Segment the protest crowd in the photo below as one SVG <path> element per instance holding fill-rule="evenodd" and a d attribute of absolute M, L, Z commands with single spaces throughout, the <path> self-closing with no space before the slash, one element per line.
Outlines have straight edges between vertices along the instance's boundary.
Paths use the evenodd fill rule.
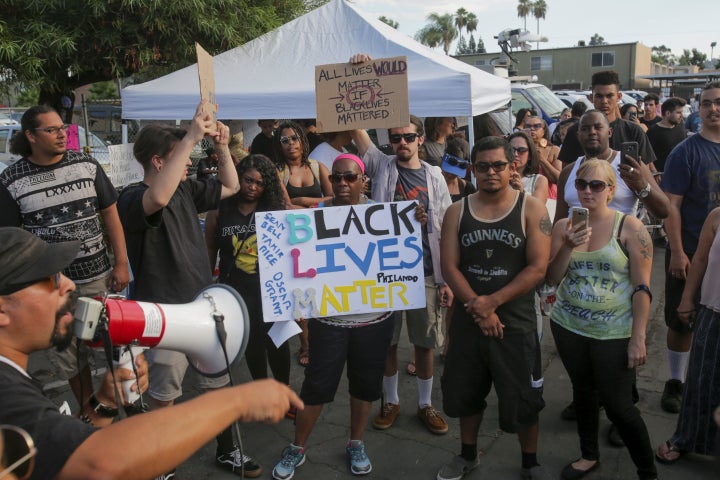
<path fill-rule="evenodd" d="M 548 123 L 531 111 L 523 112 L 512 135 L 478 137 L 470 146 L 452 117 L 417 118 L 388 129 L 390 149 L 380 149 L 365 129 L 317 134 L 314 120 L 258 119 L 259 132 L 246 151 L 233 148 L 230 128 L 210 115 L 203 99 L 186 130 L 149 124 L 139 134 L 132 149 L 145 178 L 118 193 L 97 161 L 87 154 L 66 150 L 67 126 L 52 108 L 36 105 L 25 112 L 11 148 L 23 157 L 0 174 L 0 422 L 27 430 L 37 449 L 28 478 L 179 478 L 174 469 L 215 438 L 214 467 L 243 477 L 304 478 L 302 466 L 313 459 L 313 432 L 346 373 L 350 399 L 345 450 L 352 475 L 365 475 L 391 467 L 371 460 L 374 445 L 364 439 L 367 426 L 391 436 L 402 413 L 414 415 L 432 436 L 460 429 L 455 454 L 426 475 L 441 480 L 460 480 L 492 457 L 478 454 L 478 435 L 492 390 L 497 397 L 499 429 L 518 437 L 518 479 L 580 479 L 602 469 L 599 426 L 603 411 L 612 424 L 608 441 L 625 449 L 640 480 L 658 479 L 657 463 L 672 464 L 684 457 L 719 455 L 720 353 L 720 82 L 706 84 L 699 97 L 700 133 L 687 133 L 681 120 L 682 98 L 645 97 L 645 109 L 658 107 L 639 121 L 624 118 L 618 105 L 621 94 L 617 73 L 605 70 L 592 75 L 592 109 L 561 121 L 554 136 Z M 228 375 L 197 378 L 201 394 L 181 402 L 188 360 L 182 352 L 152 348 L 134 359 L 133 369 L 109 369 L 94 387 L 87 360 L 92 351 L 72 334 L 73 311 L 78 299 L 130 290 L 130 300 L 185 305 L 214 281 L 231 286 L 244 300 L 250 327 L 244 356 L 252 381 L 235 386 Z M 303 271 L 303 228 L 290 227 L 297 249 L 275 249 L 273 259 L 293 258 L 296 277 L 336 272 L 333 282 L 360 285 L 340 265 L 346 254 L 360 268 L 377 255 L 385 265 L 408 264 L 408 270 L 384 270 L 359 288 L 372 310 L 342 314 L 352 289 L 319 292 L 319 311 L 283 319 L 300 337 L 298 353 L 292 352 L 287 337 L 278 343 L 266 301 L 267 221 L 280 213 L 290 222 L 310 219 L 344 247 L 323 247 L 325 264 Z M 664 438 L 651 438 L 638 406 L 637 372 L 648 360 L 646 332 L 652 319 L 651 269 L 656 252 L 664 254 L 668 376 L 661 397 L 641 399 L 677 416 Z M 577 446 L 560 470 L 547 468 L 538 447 L 553 439 L 538 428 L 546 391 L 557 387 L 544 380 L 540 342 L 550 334 L 572 385 L 562 416 L 577 423 Z M 263 467 L 252 455 L 252 436 L 243 447 L 234 422 L 294 422 L 294 434 L 278 447 L 277 464 Z M 79 409 L 61 411 L 29 374 L 33 359 L 52 348 L 52 362 L 70 384 Z M 348 251 L 356 230 L 382 236 L 362 254 Z M 414 375 L 417 404 L 400 404 L 400 375 Z M 191 150 L 204 139 L 207 156 L 197 176 L 189 175 Z M 637 214 L 641 210 L 664 222 L 665 237 L 654 237 Z M 115 383 L 129 380 L 147 403 L 133 404 Z M 413 357 L 402 359 L 397 346 L 406 329 Z M 437 406 L 431 401 L 436 372 L 443 402 Z M 420 308 L 398 308 L 409 298 L 420 297 Z M 293 357 L 303 367 L 301 379 L 291 376 Z M 359 53 L 348 61 L 354 66 L 373 60 Z M 0 472 L 13 462 L 3 456 Z"/>

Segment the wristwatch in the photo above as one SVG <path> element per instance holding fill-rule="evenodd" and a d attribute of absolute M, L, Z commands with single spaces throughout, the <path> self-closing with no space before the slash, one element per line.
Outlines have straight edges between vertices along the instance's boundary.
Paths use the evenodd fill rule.
<path fill-rule="evenodd" d="M 635 192 L 637 196 L 641 199 L 645 198 L 649 195 L 651 191 L 651 187 L 650 183 L 647 183 L 646 187 L 637 192 Z"/>
<path fill-rule="evenodd" d="M 88 398 L 88 404 L 93 410 L 96 414 L 102 417 L 111 418 L 115 418 L 118 414 L 118 409 L 111 407 L 100 402 L 97 398 L 94 393 Z"/>

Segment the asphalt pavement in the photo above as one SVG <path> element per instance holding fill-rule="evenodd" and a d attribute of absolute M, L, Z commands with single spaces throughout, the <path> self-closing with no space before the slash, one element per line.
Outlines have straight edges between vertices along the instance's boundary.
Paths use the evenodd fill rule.
<path fill-rule="evenodd" d="M 434 479 L 439 468 L 459 452 L 460 445 L 458 420 L 448 418 L 449 432 L 445 435 L 432 435 L 416 416 L 417 386 L 415 378 L 405 374 L 405 366 L 411 355 L 411 347 L 404 332 L 399 347 L 400 368 L 399 383 L 401 411 L 393 427 L 384 431 L 373 430 L 370 420 L 364 439 L 374 469 L 368 477 L 376 479 Z M 559 414 L 572 398 L 570 381 L 556 352 L 547 319 L 545 319 L 542 349 L 545 409 L 541 412 L 538 461 L 558 479 L 563 466 L 581 456 L 575 423 L 562 420 Z M 665 341 L 666 329 L 663 319 L 664 292 L 663 249 L 656 246 L 651 286 L 654 298 L 647 334 L 648 363 L 638 370 L 639 407 L 647 425 L 653 446 L 657 446 L 674 432 L 677 416 L 660 410 L 660 398 L 668 372 Z M 349 400 L 346 381 L 343 377 L 334 402 L 326 406 L 308 442 L 306 463 L 296 470 L 295 479 L 321 480 L 354 478 L 349 471 L 345 447 L 349 433 Z M 503 433 L 498 427 L 497 401 L 493 390 L 488 398 L 488 406 L 478 439 L 480 466 L 465 477 L 469 480 L 487 479 L 500 480 L 520 478 L 520 450 L 516 435 Z M 240 425 L 244 452 L 259 461 L 264 468 L 261 478 L 271 478 L 271 471 L 285 446 L 292 441 L 294 434 L 293 421 L 284 420 L 277 424 L 244 424 Z M 637 477 L 627 449 L 611 447 L 605 438 L 610 422 L 601 411 L 600 437 L 601 467 L 584 477 L 591 480 L 606 479 L 633 479 Z M 658 465 L 659 479 L 720 479 L 720 463 L 709 457 L 687 455 L 674 465 Z M 215 442 L 211 442 L 178 467 L 176 479 L 230 479 L 239 477 L 217 467 L 214 462 Z M 442 406 L 440 383 L 443 365 L 436 354 L 433 403 L 440 411 Z M 53 387 L 49 394 L 60 401 L 71 398 L 67 384 L 52 381 L 51 373 L 45 372 Z M 304 371 L 292 357 L 291 386 L 299 392 Z M 250 378 L 244 362 L 234 369 L 237 382 L 248 382 Z M 199 394 L 193 388 L 192 374 L 187 376 L 184 386 L 187 399 Z M 291 342 L 293 352 L 297 350 L 299 343 L 295 337 Z M 373 409 L 373 417 L 380 405 L 377 401 Z"/>

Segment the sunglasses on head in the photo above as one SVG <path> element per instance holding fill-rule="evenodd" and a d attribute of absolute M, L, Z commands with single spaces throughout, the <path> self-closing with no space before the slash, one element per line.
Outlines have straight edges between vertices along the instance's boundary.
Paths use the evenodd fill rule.
<path fill-rule="evenodd" d="M 607 188 L 607 183 L 603 181 L 599 180 L 595 180 L 587 181 L 583 179 L 575 179 L 575 188 L 579 191 L 584 191 L 588 186 L 592 192 L 601 192 Z"/>
<path fill-rule="evenodd" d="M 360 174 L 348 172 L 344 173 L 336 173 L 329 175 L 329 178 L 332 183 L 340 183 L 344 179 L 348 183 L 353 183 L 357 181 L 360 176 Z"/>
<path fill-rule="evenodd" d="M 298 135 L 293 135 L 289 136 L 284 136 L 280 137 L 280 143 L 284 145 L 287 145 L 291 143 L 297 143 L 300 139 Z"/>
<path fill-rule="evenodd" d="M 500 161 L 498 162 L 489 163 L 485 162 L 479 162 L 475 163 L 474 167 L 476 171 L 482 173 L 486 173 L 492 168 L 496 172 L 501 172 L 505 170 L 510 163 L 506 161 L 504 162 Z"/>
<path fill-rule="evenodd" d="M 393 134 L 389 135 L 389 141 L 394 144 L 399 143 L 403 138 L 406 143 L 413 143 L 418 136 L 419 138 L 419 134 L 415 133 L 407 133 L 403 134 Z"/>
<path fill-rule="evenodd" d="M 443 156 L 442 161 L 452 166 L 463 168 L 467 168 L 469 165 L 469 161 L 455 156 L 448 153 L 445 153 Z"/>

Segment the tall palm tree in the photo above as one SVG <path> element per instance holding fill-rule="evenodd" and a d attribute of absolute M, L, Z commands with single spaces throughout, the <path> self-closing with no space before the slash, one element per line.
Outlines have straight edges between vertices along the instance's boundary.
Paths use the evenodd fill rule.
<path fill-rule="evenodd" d="M 436 13 L 430 13 L 427 18 L 430 23 L 424 27 L 415 35 L 415 39 L 432 48 L 442 44 L 444 52 L 448 55 L 451 44 L 457 37 L 458 33 L 455 27 L 453 14 L 445 14 L 441 15 Z"/>
<path fill-rule="evenodd" d="M 545 19 L 548 7 L 545 0 L 537 0 L 532 4 L 533 14 L 537 21 L 537 34 L 539 35 L 540 32 L 539 27 L 539 23 L 540 19 Z M 536 49 L 539 49 L 539 42 L 536 42 Z"/>
<path fill-rule="evenodd" d="M 466 23 L 465 27 L 469 35 L 472 37 L 472 33 L 477 30 L 478 20 L 477 16 L 473 13 L 468 13 L 466 17 Z M 474 51 L 469 53 L 475 53 Z"/>
<path fill-rule="evenodd" d="M 533 9 L 533 3 L 529 0 L 519 0 L 518 2 L 517 9 L 518 17 L 524 19 L 524 30 L 527 30 L 527 18 L 531 13 Z"/>
<path fill-rule="evenodd" d="M 457 26 L 460 40 L 462 40 L 462 30 L 466 27 L 467 21 L 467 17 L 468 13 L 466 9 L 461 7 L 455 12 L 455 25 Z"/>

